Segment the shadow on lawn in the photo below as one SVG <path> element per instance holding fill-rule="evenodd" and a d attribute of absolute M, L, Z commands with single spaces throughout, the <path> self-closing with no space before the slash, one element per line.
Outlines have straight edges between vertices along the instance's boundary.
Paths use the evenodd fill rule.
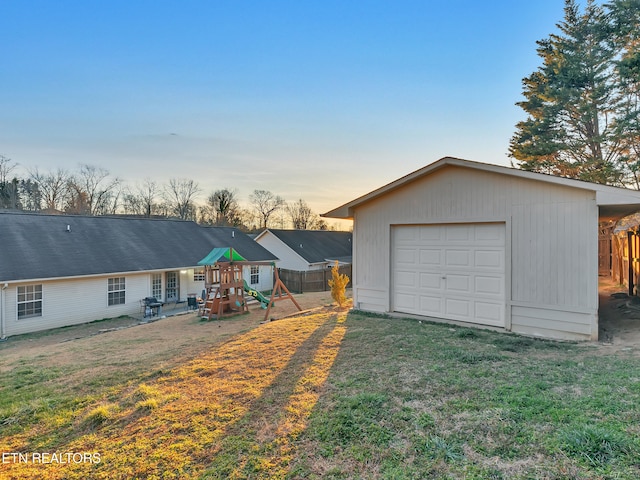
<path fill-rule="evenodd" d="M 305 430 L 308 418 L 320 395 L 321 389 L 327 378 L 340 348 L 341 341 L 346 331 L 344 324 L 346 314 L 329 323 L 321 326 L 299 346 L 287 364 L 261 396 L 251 403 L 251 407 L 242 418 L 229 427 L 204 478 L 244 478 L 257 476 L 261 478 L 279 478 L 286 474 L 293 452 L 292 442 Z"/>
<path fill-rule="evenodd" d="M 86 408 L 73 412 L 71 424 L 57 425 L 54 418 L 45 419 L 30 432 L 24 432 L 3 440 L 0 450 L 26 452 L 33 451 L 99 453 L 88 462 L 15 462 L 2 465 L 3 478 L 93 478 L 276 478 L 285 476 L 294 452 L 292 443 L 304 430 L 337 355 L 345 332 L 346 313 L 326 312 L 269 323 L 233 338 L 211 351 L 147 384 L 133 385 L 123 383 L 116 393 L 112 390 Z M 58 442 L 65 437 L 64 445 L 43 441 L 48 436 L 45 430 L 68 429 L 68 434 L 56 436 Z"/>

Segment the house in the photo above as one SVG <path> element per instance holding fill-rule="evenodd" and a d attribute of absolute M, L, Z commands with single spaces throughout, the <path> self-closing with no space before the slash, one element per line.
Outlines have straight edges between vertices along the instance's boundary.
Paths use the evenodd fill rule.
<path fill-rule="evenodd" d="M 354 220 L 353 300 L 355 308 L 369 311 L 428 317 L 471 325 L 481 325 L 529 335 L 560 339 L 595 340 L 598 336 L 598 244 L 599 226 L 640 210 L 640 192 L 499 166 L 446 157 L 326 213 L 325 217 Z"/>
<path fill-rule="evenodd" d="M 199 295 L 204 288 L 204 271 L 197 263 L 216 247 L 231 247 L 249 261 L 275 261 L 276 257 L 234 227 L 205 227 L 189 221 L 119 217 L 99 217 L 48 215 L 0 211 L 0 337 L 32 332 L 96 320 L 140 313 L 141 299 L 151 296 L 165 302 L 184 302 L 190 294 Z M 272 266 L 248 266 L 244 276 L 255 290 L 272 289 Z"/>
<path fill-rule="evenodd" d="M 290 270 L 303 271 L 325 269 L 333 266 L 336 260 L 341 264 L 350 264 L 352 260 L 352 232 L 316 230 L 288 230 L 266 229 L 256 236 L 254 240 L 279 258 L 278 267 Z"/>

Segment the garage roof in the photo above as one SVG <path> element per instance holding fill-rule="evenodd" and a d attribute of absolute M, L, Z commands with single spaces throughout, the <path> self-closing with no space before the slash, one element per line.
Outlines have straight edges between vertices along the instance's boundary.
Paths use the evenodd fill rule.
<path fill-rule="evenodd" d="M 519 169 L 496 165 L 477 162 L 450 157 L 444 157 L 437 161 L 398 179 L 339 207 L 321 215 L 323 217 L 353 219 L 354 208 L 400 188 L 416 180 L 448 166 L 453 166 L 473 169 L 505 175 L 509 175 L 536 181 L 539 181 L 596 192 L 596 202 L 599 207 L 601 221 L 616 220 L 640 210 L 640 192 L 635 190 L 598 184 L 546 174 L 531 172 Z"/>

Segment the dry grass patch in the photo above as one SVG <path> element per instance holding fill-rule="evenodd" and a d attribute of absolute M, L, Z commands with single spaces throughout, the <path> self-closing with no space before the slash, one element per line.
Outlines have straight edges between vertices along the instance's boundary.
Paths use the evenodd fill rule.
<path fill-rule="evenodd" d="M 292 442 L 304 428 L 338 350 L 344 331 L 337 314 L 326 313 L 270 323 L 237 337 L 154 380 L 135 386 L 126 386 L 110 391 L 97 401 L 74 413 L 74 417 L 82 419 L 67 426 L 65 434 L 47 444 L 48 434 L 41 423 L 31 430 L 4 438 L 0 449 L 4 451 L 26 452 L 44 449 L 67 452 L 99 452 L 101 463 L 57 464 L 11 463 L 3 466 L 3 473 L 20 478 L 96 478 L 199 478 L 214 459 L 235 454 L 228 477 L 243 478 L 241 471 L 248 468 L 263 471 L 267 478 L 284 473 L 293 453 Z M 244 432 L 257 416 L 269 420 L 268 432 L 248 450 L 257 454 L 247 459 L 244 452 L 226 448 L 236 432 Z"/>

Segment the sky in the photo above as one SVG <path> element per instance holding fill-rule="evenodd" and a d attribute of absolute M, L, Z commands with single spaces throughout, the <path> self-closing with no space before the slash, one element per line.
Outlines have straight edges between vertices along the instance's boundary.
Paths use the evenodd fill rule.
<path fill-rule="evenodd" d="M 556 32 L 563 15 L 564 0 L 540 0 L 533 2 L 458 0 L 349 0 L 250 0 L 108 0 L 54 1 L 0 0 L 0 153 L 18 164 L 17 172 L 75 170 L 82 164 L 101 166 L 130 186 L 150 179 L 162 185 L 170 179 L 193 179 L 200 185 L 200 202 L 219 188 L 235 189 L 241 203 L 248 205 L 248 197 L 255 189 L 268 190 L 290 202 L 303 198 L 316 213 L 325 212 L 446 156 L 509 166 L 508 145 L 517 122 L 525 119 L 525 112 L 514 104 L 522 99 L 522 80 L 541 65 L 535 42 Z"/>

